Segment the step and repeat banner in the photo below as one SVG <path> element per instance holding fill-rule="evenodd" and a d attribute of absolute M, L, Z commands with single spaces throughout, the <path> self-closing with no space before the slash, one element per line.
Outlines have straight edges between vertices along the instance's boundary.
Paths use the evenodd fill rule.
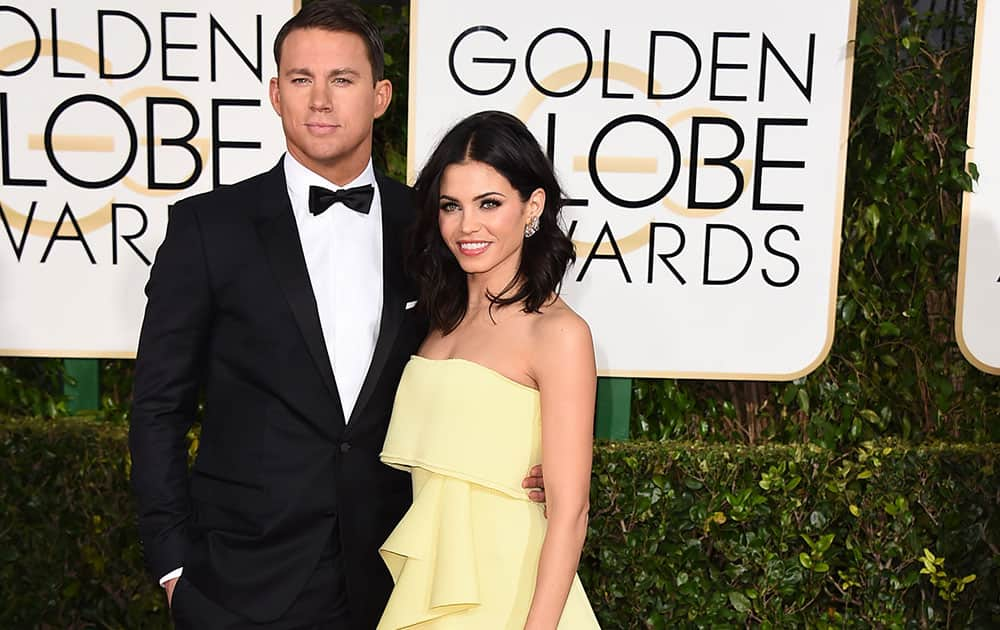
<path fill-rule="evenodd" d="M 967 160 L 977 165 L 979 176 L 973 192 L 965 194 L 963 213 L 956 318 L 956 337 L 963 353 L 970 362 L 982 371 L 1000 375 L 1000 118 L 1000 86 L 995 68 L 1000 67 L 1000 7 L 995 0 L 979 0 L 972 79 Z"/>
<path fill-rule="evenodd" d="M 0 220 L 0 354 L 20 356 L 134 357 L 145 300 L 143 290 L 155 252 L 165 232 L 168 205 L 181 198 L 250 176 L 272 166 L 285 148 L 280 124 L 267 99 L 267 82 L 275 73 L 271 47 L 277 30 L 298 9 L 299 1 L 274 0 L 204 3 L 197 0 L 161 0 L 155 3 L 123 0 L 78 0 L 56 3 L 24 1 L 0 5 Z"/>
<path fill-rule="evenodd" d="M 763 4 L 734 0 L 678 3 L 619 0 L 608 11 L 585 11 L 576 0 L 473 2 L 462 0 L 411 0 L 409 181 L 446 130 L 465 115 L 485 109 L 506 110 L 523 119 L 549 154 L 570 200 L 564 214 L 567 229 L 577 246 L 578 260 L 564 282 L 564 297 L 590 322 L 596 341 L 601 375 L 791 380 L 812 371 L 828 354 L 833 335 L 856 10 L 856 0 L 813 2 L 777 0 Z"/>

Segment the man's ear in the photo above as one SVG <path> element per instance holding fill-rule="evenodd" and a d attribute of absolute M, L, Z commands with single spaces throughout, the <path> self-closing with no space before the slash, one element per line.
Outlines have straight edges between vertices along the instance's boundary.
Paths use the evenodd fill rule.
<path fill-rule="evenodd" d="M 382 79 L 376 83 L 374 87 L 375 93 L 375 103 L 374 118 L 378 118 L 382 116 L 388 108 L 392 98 L 392 85 L 390 81 L 386 79 Z"/>
<path fill-rule="evenodd" d="M 269 99 L 275 112 L 281 117 L 280 98 L 280 91 L 277 77 L 271 77 L 269 84 Z"/>

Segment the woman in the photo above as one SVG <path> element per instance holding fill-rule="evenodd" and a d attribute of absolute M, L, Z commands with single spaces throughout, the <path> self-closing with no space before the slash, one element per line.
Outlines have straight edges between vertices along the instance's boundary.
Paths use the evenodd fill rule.
<path fill-rule="evenodd" d="M 414 504 L 380 550 L 396 584 L 378 628 L 477 629 L 586 629 L 599 627 L 576 574 L 587 525 L 596 370 L 589 326 L 557 296 L 562 277 L 574 257 L 573 245 L 558 226 L 562 195 L 552 169 L 533 136 L 519 120 L 502 112 L 483 112 L 468 117 L 446 134 L 415 183 L 418 213 L 411 267 L 420 285 L 420 302 L 429 316 L 431 332 L 404 371 L 381 460 L 412 473 Z M 548 511 L 529 501 L 519 486 L 523 469 L 543 463 Z"/>

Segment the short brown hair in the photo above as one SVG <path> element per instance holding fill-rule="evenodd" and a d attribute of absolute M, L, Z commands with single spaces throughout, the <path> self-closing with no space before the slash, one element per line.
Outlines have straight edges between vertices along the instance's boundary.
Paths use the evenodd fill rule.
<path fill-rule="evenodd" d="M 373 80 L 377 82 L 383 78 L 384 70 L 384 45 L 379 30 L 359 7 L 352 3 L 341 0 L 314 0 L 307 4 L 294 16 L 285 23 L 279 31 L 274 41 L 274 55 L 276 66 L 280 67 L 281 49 L 284 41 L 292 31 L 311 28 L 337 32 L 348 32 L 358 35 L 365 42 L 373 76 Z"/>

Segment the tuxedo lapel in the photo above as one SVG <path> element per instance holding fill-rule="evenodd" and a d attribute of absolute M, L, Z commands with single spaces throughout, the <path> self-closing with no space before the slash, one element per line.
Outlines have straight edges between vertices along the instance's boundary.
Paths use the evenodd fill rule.
<path fill-rule="evenodd" d="M 282 161 L 263 178 L 258 200 L 259 206 L 257 225 L 258 234 L 271 267 L 293 314 L 313 362 L 335 402 L 341 423 L 343 412 L 324 338 L 315 297 L 311 284 L 292 208 L 288 196 Z"/>
<path fill-rule="evenodd" d="M 397 335 L 405 308 L 406 286 L 403 268 L 403 246 L 405 240 L 411 201 L 404 192 L 409 190 L 388 180 L 384 174 L 375 171 L 381 198 L 383 256 L 383 296 L 381 320 L 378 337 L 369 368 L 348 424 L 348 432 L 354 420 L 361 414 L 375 390 L 381 373 L 390 354 Z"/>

